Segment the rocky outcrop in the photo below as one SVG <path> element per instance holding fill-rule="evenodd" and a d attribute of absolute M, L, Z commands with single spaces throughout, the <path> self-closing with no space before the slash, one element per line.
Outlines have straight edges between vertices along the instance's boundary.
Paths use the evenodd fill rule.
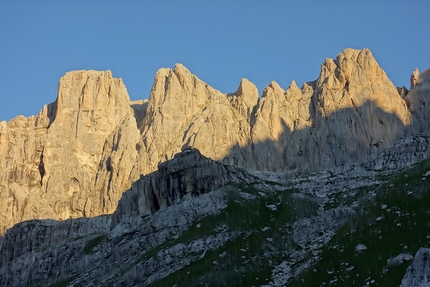
<path fill-rule="evenodd" d="M 407 134 L 405 128 L 411 124 L 409 112 L 405 102 L 399 95 L 396 88 L 376 62 L 369 50 L 346 49 L 334 60 L 329 58 L 322 64 L 319 78 L 313 82 L 305 83 L 300 90 L 294 81 L 285 92 L 273 81 L 263 92 L 263 96 L 256 109 L 255 123 L 252 127 L 252 138 L 254 155 L 259 169 L 290 173 L 296 175 L 350 163 L 363 161 L 367 156 L 374 154 L 392 145 Z"/>
<path fill-rule="evenodd" d="M 146 115 L 143 121 L 142 143 L 144 151 L 139 161 L 142 163 L 140 170 L 144 170 L 147 173 L 156 170 L 158 163 L 171 159 L 175 154 L 188 147 L 196 147 L 206 156 L 213 159 L 244 163 L 249 157 L 245 157 L 238 153 L 233 157 L 230 152 L 234 144 L 245 148 L 249 139 L 249 118 L 245 117 L 253 105 L 252 101 L 258 101 L 258 96 L 250 83 L 243 81 L 235 95 L 235 100 L 230 96 L 225 95 L 209 86 L 187 70 L 184 66 L 177 64 L 174 69 L 160 69 L 156 74 L 153 87 L 150 94 Z M 248 91 L 248 84 L 253 95 L 242 95 L 242 89 Z M 229 100 L 234 100 L 239 110 L 233 107 Z"/>
<path fill-rule="evenodd" d="M 113 216 L 113 226 L 117 224 L 125 218 L 128 217 L 147 215 L 171 205 L 179 202 L 182 198 L 200 195 L 217 189 L 223 186 L 231 180 L 226 168 L 221 164 L 202 156 L 198 150 L 190 148 L 178 154 L 171 160 L 159 164 L 157 171 L 147 176 L 143 176 L 133 184 L 131 188 L 124 193 Z"/>
<path fill-rule="evenodd" d="M 426 287 L 430 286 L 429 278 L 430 276 L 430 249 L 426 248 L 420 248 L 415 255 L 412 264 L 408 268 L 402 280 L 400 287 L 414 287 L 418 286 L 422 287 Z"/>
<path fill-rule="evenodd" d="M 415 72 L 418 70 L 414 71 L 413 77 L 417 79 L 415 84 L 408 93 L 405 98 L 407 104 L 412 115 L 413 124 L 410 127 L 410 132 L 413 134 L 420 133 L 424 133 L 428 132 L 430 124 L 430 68 L 421 73 L 418 77 Z"/>
<path fill-rule="evenodd" d="M 121 80 L 113 78 L 111 72 L 75 71 L 66 74 L 60 81 L 57 100 L 52 104 L 43 108 L 39 115 L 30 118 L 18 117 L 8 123 L 2 122 L 0 126 L 0 149 L 4 158 L 0 162 L 2 168 L 0 194 L 2 199 L 0 203 L 1 215 L 0 232 L 4 233 L 5 229 L 20 221 L 36 218 L 66 219 L 85 216 L 89 217 L 113 212 L 123 191 L 129 187 L 133 181 L 131 174 L 137 154 L 137 148 L 140 137 L 135 118 L 125 86 Z"/>
<path fill-rule="evenodd" d="M 429 120 L 430 74 L 428 70 L 420 75 L 414 70 L 411 91 L 396 88 L 368 50 L 346 49 L 334 59 L 326 59 L 317 80 L 303 84 L 301 88 L 294 82 L 285 90 L 273 81 L 264 90 L 260 100 L 256 86 L 244 78 L 235 93 L 223 94 L 199 79 L 179 63 L 173 69 L 163 68 L 157 72 L 148 101 L 130 102 L 126 89 L 121 79 L 113 79 L 111 72 L 77 71 L 67 73 L 60 81 L 57 101 L 43 108 L 39 115 L 30 118 L 18 117 L 8 122 L 0 122 L 0 169 L 0 234 L 15 223 L 34 218 L 64 219 L 84 216 L 90 217 L 114 212 L 123 192 L 143 175 L 155 172 L 163 162 L 173 159 L 174 155 L 188 148 L 197 148 L 203 156 L 230 165 L 239 166 L 250 170 L 273 171 L 290 177 L 357 162 L 362 162 L 409 136 L 428 132 Z M 156 205 L 148 205 L 147 213 Z"/>
<path fill-rule="evenodd" d="M 59 219 L 83 216 L 93 216 L 113 212 L 122 193 L 131 183 L 129 178 L 137 153 L 136 146 L 140 140 L 133 111 L 130 106 L 130 101 L 125 87 L 121 80 L 112 78 L 111 72 L 78 71 L 66 74 L 60 81 L 56 116 L 47 133 L 45 146 L 42 154 L 44 171 L 42 182 L 42 189 Z"/>
<path fill-rule="evenodd" d="M 43 220 L 33 220 L 20 223 L 8 230 L 0 248 L 0 282 L 1 286 L 49 286 L 64 278 L 72 277 L 74 272 L 94 267 L 101 263 L 100 257 L 104 256 L 109 250 L 98 250 L 99 256 L 93 256 L 95 246 L 106 241 L 110 225 L 110 216 L 103 217 L 70 219 L 65 221 Z"/>
<path fill-rule="evenodd" d="M 416 67 L 411 75 L 410 80 L 410 89 L 411 89 L 417 84 L 420 74 L 418 69 Z"/>
<path fill-rule="evenodd" d="M 4 233 L 7 228 L 18 222 L 35 218 L 57 218 L 55 213 L 42 193 L 41 188 L 41 182 L 44 174 L 43 159 L 43 150 L 46 140 L 46 134 L 55 116 L 56 103 L 44 107 L 38 115 L 27 118 L 20 116 L 13 119 L 9 122 L 0 122 L 0 167 L 1 171 L 0 176 L 0 235 Z"/>
<path fill-rule="evenodd" d="M 314 125 L 312 131 L 313 150 L 318 150 L 319 155 L 309 159 L 316 163 L 313 169 L 319 169 L 324 166 L 336 166 L 348 163 L 359 162 L 367 157 L 393 145 L 397 141 L 406 135 L 405 127 L 411 125 L 410 116 L 405 102 L 398 94 L 396 88 L 376 62 L 369 50 L 365 49 L 361 51 L 346 49 L 334 60 L 327 59 L 321 68 L 321 73 L 316 85 L 313 106 L 315 110 Z"/>

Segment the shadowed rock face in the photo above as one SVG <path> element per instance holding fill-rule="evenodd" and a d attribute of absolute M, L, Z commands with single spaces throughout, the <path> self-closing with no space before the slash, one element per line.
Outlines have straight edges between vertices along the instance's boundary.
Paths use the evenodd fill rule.
<path fill-rule="evenodd" d="M 408 268 L 402 280 L 400 287 L 410 287 L 421 286 L 425 287 L 430 286 L 428 279 L 430 276 L 430 248 L 420 248 L 415 255 L 412 264 Z"/>
<path fill-rule="evenodd" d="M 211 160 L 201 155 L 197 149 L 188 149 L 176 155 L 173 159 L 158 165 L 158 170 L 151 174 L 142 177 L 134 183 L 130 189 L 124 193 L 113 216 L 112 226 L 114 226 L 127 217 L 146 215 L 167 207 L 179 202 L 182 198 L 200 195 L 217 189 L 225 185 L 230 179 L 226 169 L 222 164 Z"/>
<path fill-rule="evenodd" d="M 415 84 L 407 94 L 405 100 L 407 104 L 412 115 L 413 123 L 414 123 L 410 128 L 412 133 L 424 133 L 428 132 L 430 124 L 430 69 L 425 70 L 424 72 L 417 76 L 418 70 L 416 69 L 413 74 L 413 76 L 416 80 Z"/>
<path fill-rule="evenodd" d="M 388 147 L 409 133 L 408 128 L 411 124 L 411 116 L 405 101 L 372 56 L 369 50 L 346 49 L 334 60 L 328 59 L 322 64 L 319 78 L 313 82 L 305 83 L 300 90 L 294 81 L 285 92 L 276 82 L 272 82 L 265 88 L 259 101 L 255 85 L 243 79 L 236 93 L 225 95 L 209 87 L 181 65 L 177 65 L 174 70 L 162 69 L 157 73 L 148 106 L 148 110 L 144 122 L 145 128 L 142 139 L 148 151 L 150 167 L 154 169 L 157 162 L 170 158 L 184 147 L 191 146 L 198 148 L 205 156 L 231 164 L 253 169 L 281 172 L 304 173 L 362 160 L 371 154 Z"/>
<path fill-rule="evenodd" d="M 148 102 L 130 102 L 126 89 L 121 79 L 113 79 L 111 72 L 77 71 L 67 73 L 60 81 L 57 100 L 42 109 L 39 115 L 27 118 L 20 116 L 8 122 L 0 123 L 0 192 L 0 234 L 19 221 L 37 218 L 64 219 L 113 213 L 123 192 L 144 174 L 149 174 L 164 166 L 159 164 L 173 158 L 175 154 L 189 147 L 197 148 L 203 156 L 228 164 L 246 168 L 283 173 L 290 177 L 350 163 L 363 161 L 369 156 L 390 147 L 404 137 L 428 131 L 429 122 L 429 69 L 419 76 L 417 70 L 413 75 L 413 84 L 410 91 L 402 90 L 402 97 L 368 50 L 346 49 L 334 59 L 328 59 L 322 64 L 319 78 L 298 88 L 294 80 L 285 92 L 276 82 L 271 82 L 264 90 L 260 100 L 256 86 L 246 79 L 242 80 L 236 92 L 229 94 L 223 94 L 202 81 L 180 64 L 173 69 L 161 69 L 157 72 Z M 166 186 L 159 183 L 150 188 L 154 198 L 164 198 L 157 205 L 175 201 L 178 189 L 174 189 L 170 199 L 165 193 L 174 185 Z M 153 211 L 141 202 L 141 213 Z"/>

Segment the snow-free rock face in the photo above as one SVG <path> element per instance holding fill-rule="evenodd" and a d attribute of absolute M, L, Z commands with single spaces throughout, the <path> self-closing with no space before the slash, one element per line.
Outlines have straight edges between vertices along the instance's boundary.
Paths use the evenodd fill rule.
<path fill-rule="evenodd" d="M 141 168 L 147 172 L 155 171 L 159 163 L 172 158 L 175 154 L 188 147 L 194 147 L 198 149 L 206 156 L 216 160 L 221 160 L 229 156 L 231 148 L 235 145 L 242 147 L 246 145 L 249 138 L 249 124 L 247 114 L 258 99 L 258 95 L 252 90 L 253 95 L 251 99 L 241 94 L 241 88 L 236 94 L 238 111 L 230 104 L 229 97 L 214 89 L 189 72 L 184 66 L 177 64 L 174 69 L 160 69 L 156 74 L 153 87 L 151 91 L 146 114 L 142 125 L 143 127 L 142 140 L 145 151 L 142 155 L 141 162 L 146 164 Z M 248 158 L 238 155 L 234 162 L 244 162 Z"/>
<path fill-rule="evenodd" d="M 307 159 L 315 165 L 310 170 L 319 169 L 326 166 L 336 166 L 353 162 L 360 162 L 368 156 L 391 146 L 406 134 L 405 127 L 410 125 L 410 116 L 405 102 L 399 95 L 396 88 L 376 62 L 369 50 L 365 49 L 361 51 L 348 49 L 338 55 L 335 60 L 328 59 L 322 64 L 320 76 L 316 83 L 315 93 L 312 105 L 314 112 L 311 142 L 313 143 L 307 153 L 313 155 Z"/>
<path fill-rule="evenodd" d="M 392 146 L 402 138 L 427 131 L 429 125 L 430 73 L 414 71 L 411 80 L 412 87 L 409 92 L 405 89 L 397 90 L 368 50 L 346 49 L 334 59 L 328 59 L 322 64 L 319 79 L 304 83 L 300 89 L 293 80 L 286 91 L 273 81 L 264 90 L 260 100 L 256 86 L 244 78 L 235 93 L 223 94 L 199 79 L 179 63 L 172 69 L 164 68 L 157 71 L 148 101 L 130 102 L 126 89 L 121 79 L 113 78 L 111 72 L 77 71 L 67 73 L 60 81 L 57 100 L 42 109 L 39 115 L 27 118 L 20 116 L 8 122 L 0 122 L 0 216 L 0 234 L 17 222 L 37 218 L 64 219 L 113 213 L 121 196 L 141 175 L 155 172 L 161 163 L 173 158 L 178 153 L 188 148 L 197 148 L 203 156 L 223 163 L 253 170 L 274 171 L 290 177 L 356 162 L 363 162 L 366 158 Z"/>
<path fill-rule="evenodd" d="M 285 92 L 276 82 L 271 82 L 264 90 L 260 101 L 256 87 L 246 79 L 242 80 L 238 89 L 234 94 L 224 95 L 205 84 L 181 65 L 176 65 L 174 70 L 162 69 L 158 71 L 148 104 L 148 109 L 143 123 L 144 129 L 142 137 L 148 156 L 149 171 L 155 170 L 157 163 L 170 158 L 182 149 L 189 146 L 197 148 L 207 157 L 247 168 L 297 174 L 301 174 L 335 166 L 363 160 L 370 155 L 391 146 L 401 138 L 410 133 L 411 117 L 405 101 L 373 57 L 368 49 L 361 50 L 346 49 L 335 59 L 328 59 L 322 64 L 319 78 L 313 82 L 305 83 L 300 90 L 294 80 Z"/>
<path fill-rule="evenodd" d="M 8 230 L 0 247 L 1 251 L 0 256 L 0 286 L 50 286 L 54 282 L 58 281 L 58 277 L 63 277 L 70 274 L 71 271 L 85 269 L 96 265 L 98 261 L 102 262 L 98 256 L 96 258 L 88 256 L 89 252 L 85 252 L 85 246 L 96 240 L 105 239 L 104 235 L 109 231 L 110 223 L 110 217 L 106 216 L 102 217 L 71 219 L 65 221 L 45 220 L 32 220 L 20 223 Z M 79 258 L 75 255 L 79 254 Z"/>
<path fill-rule="evenodd" d="M 113 212 L 124 189 L 128 188 L 131 183 L 129 177 L 137 154 L 136 145 L 139 141 L 139 136 L 133 111 L 130 106 L 130 101 L 125 87 L 121 80 L 113 78 L 111 72 L 79 71 L 67 74 L 60 80 L 56 116 L 47 133 L 45 146 L 41 156 L 43 164 L 42 191 L 57 215 L 59 219 L 83 216 L 93 216 Z"/>
<path fill-rule="evenodd" d="M 417 76 L 418 71 L 416 69 L 412 76 L 416 80 L 413 86 L 406 96 L 405 99 L 406 102 L 412 115 L 413 124 L 411 127 L 411 133 L 424 133 L 428 131 L 430 124 L 430 69 L 428 69 L 423 72 Z"/>
<path fill-rule="evenodd" d="M 252 127 L 252 139 L 254 155 L 258 168 L 263 170 L 286 171 L 294 174 L 310 172 L 344 164 L 361 161 L 371 154 L 391 146 L 407 133 L 405 129 L 411 123 L 408 108 L 394 86 L 368 50 L 345 49 L 335 60 L 329 58 L 322 64 L 319 78 L 313 82 L 305 83 L 300 90 L 294 81 L 285 92 L 273 81 L 263 92 L 263 96 L 256 109 L 255 123 Z"/>
<path fill-rule="evenodd" d="M 188 149 L 178 154 L 171 160 L 159 164 L 157 171 L 147 176 L 143 176 L 132 185 L 131 189 L 124 193 L 113 216 L 113 220 L 112 224 L 115 225 L 126 217 L 141 216 L 150 214 L 179 202 L 182 198 L 200 195 L 217 189 L 224 185 L 229 181 L 229 177 L 226 168 L 221 164 L 202 156 L 197 149 Z"/>
<path fill-rule="evenodd" d="M 0 193 L 0 235 L 4 234 L 7 227 L 11 227 L 18 222 L 35 218 L 58 218 L 50 206 L 46 198 L 42 195 L 41 186 L 41 182 L 43 174 L 42 154 L 46 138 L 47 131 L 55 115 L 55 103 L 44 107 L 38 115 L 27 118 L 20 116 L 13 119 L 9 122 L 0 122 Z"/>
<path fill-rule="evenodd" d="M 136 146 L 140 139 L 134 115 L 126 89 L 121 80 L 113 78 L 111 72 L 77 71 L 67 73 L 60 81 L 57 101 L 43 108 L 39 115 L 30 118 L 18 117 L 8 123 L 2 122 L 0 126 L 0 148 L 2 155 L 0 162 L 2 168 L 0 190 L 0 218 L 0 233 L 4 233 L 5 229 L 20 221 L 37 218 L 63 219 L 86 216 L 94 216 L 113 212 L 123 191 L 129 187 L 133 181 L 130 175 L 137 153 Z"/>
<path fill-rule="evenodd" d="M 430 287 L 429 277 L 430 278 L 430 248 L 420 248 L 415 255 L 411 265 L 408 268 L 402 280 L 400 287 Z"/>

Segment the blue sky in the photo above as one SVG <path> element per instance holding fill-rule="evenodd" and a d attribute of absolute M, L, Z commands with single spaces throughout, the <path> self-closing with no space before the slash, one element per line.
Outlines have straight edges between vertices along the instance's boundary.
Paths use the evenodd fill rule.
<path fill-rule="evenodd" d="M 238 1 L 179 1 L 48 1 L 40 0 L 35 4 L 30 1 L 0 1 L 0 120 L 8 120 L 20 114 L 27 116 L 37 114 L 43 106 L 56 100 L 59 78 L 70 70 L 86 69 L 111 70 L 115 77 L 122 77 L 132 100 L 148 98 L 156 71 L 162 67 L 173 67 L 175 63 L 182 63 L 201 79 L 224 93 L 234 92 L 242 78 L 247 78 L 259 88 L 260 93 L 274 79 L 285 89 L 294 79 L 299 86 L 318 77 L 321 63 L 327 58 L 333 58 L 345 48 L 368 48 L 396 86 L 409 86 L 409 77 L 416 66 L 421 71 L 430 67 L 430 2 L 426 0 L 387 0 L 277 1 L 273 0 L 263 1 L 244 0 Z"/>

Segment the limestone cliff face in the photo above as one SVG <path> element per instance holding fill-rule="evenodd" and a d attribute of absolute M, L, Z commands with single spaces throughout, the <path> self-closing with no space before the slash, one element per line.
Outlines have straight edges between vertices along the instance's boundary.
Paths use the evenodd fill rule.
<path fill-rule="evenodd" d="M 316 171 L 321 169 L 363 160 L 368 156 L 390 146 L 404 136 L 410 134 L 411 117 L 405 101 L 368 50 L 345 49 L 336 59 L 328 59 L 322 64 L 319 78 L 315 81 L 306 83 L 299 89 L 294 80 L 285 92 L 276 82 L 271 82 L 264 90 L 260 101 L 255 85 L 244 79 L 235 93 L 224 95 L 205 84 L 181 65 L 177 65 L 174 70 L 162 69 L 158 71 L 148 104 L 148 108 L 143 124 L 142 142 L 148 155 L 147 162 L 138 170 L 153 171 L 158 163 L 172 158 L 174 154 L 189 146 L 197 148 L 207 157 L 247 168 L 296 174 Z"/>
<path fill-rule="evenodd" d="M 147 215 L 159 210 L 167 207 L 179 202 L 182 198 L 200 195 L 217 189 L 223 186 L 231 180 L 226 169 L 222 164 L 209 159 L 205 157 L 196 149 L 188 149 L 178 154 L 172 159 L 159 164 L 157 171 L 146 176 L 143 176 L 133 184 L 131 188 L 124 193 L 112 218 L 112 225 L 114 226 L 127 217 Z"/>
<path fill-rule="evenodd" d="M 5 229 L 20 221 L 36 218 L 66 219 L 72 217 L 93 216 L 113 212 L 123 191 L 129 187 L 134 179 L 129 177 L 137 154 L 136 146 L 140 139 L 139 133 L 126 89 L 121 80 L 112 78 L 111 72 L 78 71 L 67 73 L 60 81 L 57 101 L 43 108 L 39 115 L 30 118 L 18 117 L 8 123 L 2 122 L 0 126 L 0 150 L 3 157 L 0 163 L 2 169 L 0 185 L 1 209 L 0 233 L 4 233 Z"/>
<path fill-rule="evenodd" d="M 184 66 L 177 64 L 174 69 L 162 69 L 157 72 L 149 100 L 146 115 L 143 121 L 143 131 L 142 135 L 143 149 L 141 160 L 145 164 L 140 168 L 148 173 L 156 170 L 158 163 L 171 159 L 175 154 L 188 147 L 193 147 L 198 149 L 206 156 L 216 160 L 223 160 L 244 163 L 248 159 L 240 154 L 229 157 L 231 148 L 236 145 L 244 148 L 248 143 L 250 130 L 249 118 L 252 108 L 258 100 L 258 94 L 254 85 L 244 81 L 234 95 L 225 95 L 209 86 L 187 70 Z M 242 95 L 243 90 L 249 91 L 253 94 Z M 236 103 L 232 105 L 230 101 Z"/>
<path fill-rule="evenodd" d="M 90 216 L 113 212 L 123 190 L 129 187 L 131 183 L 129 178 L 133 165 L 133 160 L 137 157 L 136 145 L 139 141 L 139 133 L 126 89 L 121 80 L 112 78 L 111 72 L 79 71 L 66 74 L 60 81 L 56 116 L 47 132 L 45 145 L 42 154 L 44 174 L 42 180 L 42 190 L 60 220 L 71 217 Z"/>
<path fill-rule="evenodd" d="M 55 114 L 55 103 L 44 107 L 38 115 L 27 118 L 20 116 L 13 119 L 9 122 L 0 122 L 0 154 L 1 152 L 0 165 L 0 234 L 4 234 L 6 228 L 18 222 L 35 218 L 57 218 L 55 213 L 49 205 L 45 197 L 41 193 L 40 187 L 43 174 L 42 152 L 46 141 L 46 133 Z"/>
<path fill-rule="evenodd" d="M 368 156 L 392 145 L 408 132 L 404 129 L 412 123 L 406 104 L 368 49 L 361 50 L 346 49 L 334 60 L 329 58 L 322 64 L 319 78 L 313 82 L 305 83 L 300 90 L 293 81 L 285 92 L 275 81 L 265 88 L 262 98 L 256 108 L 255 122 L 252 126 L 253 157 L 259 169 L 281 172 L 304 173 L 363 160 Z"/>
<path fill-rule="evenodd" d="M 413 86 L 411 84 L 411 89 L 408 93 L 405 98 L 407 104 L 412 115 L 413 124 L 411 127 L 411 133 L 423 133 L 428 132 L 430 125 L 430 69 L 425 70 L 423 73 L 419 74 L 417 69 L 412 73 L 411 79 L 416 79 Z"/>
<path fill-rule="evenodd" d="M 0 234 L 17 222 L 41 218 L 64 219 L 72 217 L 90 217 L 114 212 L 123 192 L 143 175 L 153 173 L 176 154 L 188 148 L 197 148 L 204 157 L 245 168 L 282 173 L 289 177 L 355 162 L 362 162 L 369 156 L 390 147 L 404 137 L 427 132 L 429 127 L 430 75 L 429 69 L 421 74 L 416 69 L 411 77 L 411 90 L 396 88 L 368 50 L 346 49 L 334 59 L 326 59 L 317 80 L 305 83 L 300 89 L 293 80 L 286 91 L 273 81 L 264 90 L 260 100 L 256 86 L 244 78 L 235 93 L 223 94 L 199 79 L 179 63 L 172 69 L 163 68 L 157 72 L 148 101 L 130 102 L 125 86 L 121 80 L 113 78 L 111 72 L 77 71 L 67 73 L 60 81 L 57 101 L 43 108 L 37 116 L 26 118 L 20 116 L 8 122 L 0 122 Z"/>
<path fill-rule="evenodd" d="M 361 51 L 348 49 L 338 55 L 335 60 L 328 59 L 322 64 L 320 76 L 316 82 L 315 90 L 310 109 L 313 113 L 312 137 L 310 139 L 311 144 L 304 160 L 310 162 L 314 165 L 309 167 L 311 171 L 329 166 L 336 166 L 348 163 L 361 161 L 371 154 L 391 146 L 402 137 L 406 135 L 405 127 L 411 124 L 410 115 L 405 102 L 398 93 L 396 88 L 376 62 L 369 50 L 365 49 Z"/>

